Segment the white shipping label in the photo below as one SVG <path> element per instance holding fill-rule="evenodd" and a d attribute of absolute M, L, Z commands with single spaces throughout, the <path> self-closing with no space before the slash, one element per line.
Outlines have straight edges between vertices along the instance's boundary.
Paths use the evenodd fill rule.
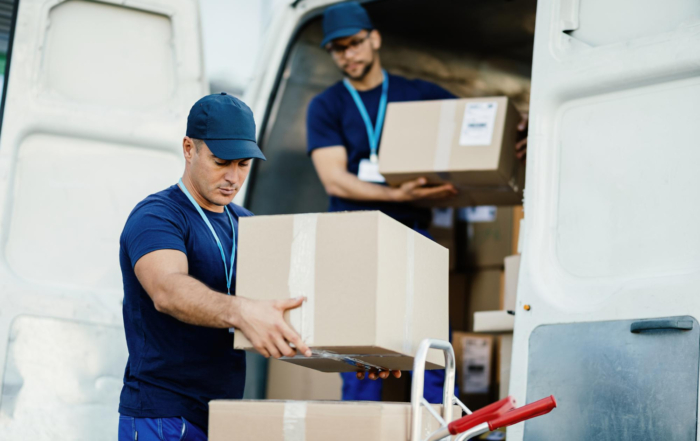
<path fill-rule="evenodd" d="M 489 392 L 491 381 L 491 343 L 490 339 L 477 337 L 464 337 L 462 341 L 462 393 L 485 393 Z"/>
<path fill-rule="evenodd" d="M 490 145 L 492 142 L 494 128 L 498 105 L 498 102 L 479 102 L 477 103 L 467 103 L 462 124 L 459 143 L 460 146 L 479 146 Z"/>
<path fill-rule="evenodd" d="M 358 178 L 361 180 L 367 182 L 382 183 L 386 182 L 384 178 L 379 172 L 378 164 L 370 161 L 369 159 L 364 159 L 360 161 L 358 173 Z"/>

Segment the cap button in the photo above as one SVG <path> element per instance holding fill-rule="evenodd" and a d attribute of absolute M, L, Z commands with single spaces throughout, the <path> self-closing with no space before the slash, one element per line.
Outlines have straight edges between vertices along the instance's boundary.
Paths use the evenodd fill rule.
<path fill-rule="evenodd" d="M 221 95 L 227 95 L 227 93 L 225 92 L 221 92 Z"/>

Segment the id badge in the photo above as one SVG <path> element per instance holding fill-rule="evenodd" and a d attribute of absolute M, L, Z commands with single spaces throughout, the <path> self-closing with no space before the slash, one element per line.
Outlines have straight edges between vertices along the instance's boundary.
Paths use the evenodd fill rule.
<path fill-rule="evenodd" d="M 358 177 L 361 180 L 367 182 L 380 183 L 384 183 L 385 181 L 384 177 L 379 173 L 378 168 L 378 163 L 370 161 L 369 159 L 362 159 L 359 164 Z"/>

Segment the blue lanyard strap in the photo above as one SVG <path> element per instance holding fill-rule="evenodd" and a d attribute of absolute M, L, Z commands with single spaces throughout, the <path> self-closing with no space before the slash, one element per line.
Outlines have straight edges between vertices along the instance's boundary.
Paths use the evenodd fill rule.
<path fill-rule="evenodd" d="M 228 216 L 232 227 L 232 248 L 230 262 L 230 269 L 227 265 L 225 254 L 223 247 L 212 225 L 202 209 L 189 192 L 180 178 L 178 185 L 196 209 L 207 226 L 210 230 L 220 251 L 224 266 L 227 289 L 227 295 L 231 294 L 230 290 L 232 281 L 234 263 L 236 246 L 234 221 L 229 211 L 227 206 L 223 207 Z"/>
<path fill-rule="evenodd" d="M 377 157 L 378 145 L 382 129 L 386 111 L 388 96 L 388 91 L 389 79 L 387 73 L 383 70 L 383 77 L 382 90 L 375 127 L 373 129 L 371 121 L 365 106 L 357 91 L 351 84 L 346 77 L 343 82 L 353 99 L 358 109 L 365 124 L 369 140 L 371 154 L 370 159 L 373 162 L 377 162 Z"/>

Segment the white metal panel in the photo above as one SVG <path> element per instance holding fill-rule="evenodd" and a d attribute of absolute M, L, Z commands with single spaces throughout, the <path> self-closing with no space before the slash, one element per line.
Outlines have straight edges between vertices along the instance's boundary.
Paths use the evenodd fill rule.
<path fill-rule="evenodd" d="M 700 210 L 694 183 L 700 158 L 694 126 L 700 111 L 700 11 L 697 2 L 684 0 L 660 1 L 539 0 L 538 5 L 533 66 L 525 210 L 521 242 L 523 255 L 519 281 L 510 390 L 521 403 L 540 397 L 526 397 L 529 336 L 536 327 L 543 324 L 691 315 L 697 318 L 700 313 L 697 288 L 700 283 L 700 236 L 697 225 Z M 523 425 L 509 428 L 508 439 L 522 440 Z M 532 305 L 529 312 L 522 310 L 525 304 Z"/>
<path fill-rule="evenodd" d="M 121 309 L 122 289 L 118 263 L 118 238 L 127 215 L 139 200 L 176 182 L 184 165 L 180 148 L 190 106 L 207 92 L 202 62 L 197 0 L 147 0 L 103 1 L 21 0 L 19 6 L 0 144 L 0 372 L 3 384 L 0 400 L 0 439 L 116 439 L 118 395 L 126 359 Z"/>

